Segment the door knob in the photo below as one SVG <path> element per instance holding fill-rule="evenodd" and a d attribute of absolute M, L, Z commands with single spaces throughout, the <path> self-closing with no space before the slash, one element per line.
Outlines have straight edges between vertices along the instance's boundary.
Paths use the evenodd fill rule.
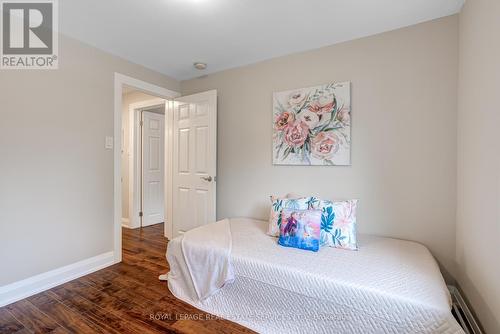
<path fill-rule="evenodd" d="M 212 177 L 210 176 L 206 177 L 201 177 L 201 179 L 206 180 L 204 181 L 211 182 L 212 181 Z"/>

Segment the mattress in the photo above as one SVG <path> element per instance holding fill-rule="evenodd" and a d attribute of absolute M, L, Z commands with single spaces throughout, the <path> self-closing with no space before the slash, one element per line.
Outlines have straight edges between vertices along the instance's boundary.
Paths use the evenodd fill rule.
<path fill-rule="evenodd" d="M 238 323 L 260 333 L 464 333 L 451 314 L 450 296 L 436 262 L 426 247 L 418 243 L 389 238 L 359 235 L 359 251 L 353 251 L 324 247 L 318 253 L 279 246 L 274 238 L 266 235 L 267 222 L 243 218 L 230 220 L 232 243 L 231 259 L 236 281 L 223 287 L 218 293 L 202 301 L 196 301 L 192 294 L 193 288 L 189 279 L 169 281 L 169 288 L 176 297 L 204 311 Z M 178 265 L 183 259 L 180 237 L 170 241 L 168 249 L 171 271 L 183 267 Z"/>

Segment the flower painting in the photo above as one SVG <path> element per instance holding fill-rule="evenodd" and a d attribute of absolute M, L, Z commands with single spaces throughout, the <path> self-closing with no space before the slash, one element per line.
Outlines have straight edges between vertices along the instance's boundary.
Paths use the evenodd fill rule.
<path fill-rule="evenodd" d="M 280 165 L 350 165 L 351 123 L 350 96 L 350 82 L 332 83 L 324 85 L 296 90 L 274 93 L 273 100 L 273 163 Z"/>

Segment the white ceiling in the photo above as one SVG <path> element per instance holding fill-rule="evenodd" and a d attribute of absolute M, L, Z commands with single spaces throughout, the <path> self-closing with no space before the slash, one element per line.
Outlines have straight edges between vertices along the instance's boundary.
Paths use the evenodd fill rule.
<path fill-rule="evenodd" d="M 186 79 L 283 55 L 316 48 L 383 32 L 457 13 L 461 8 L 465 0 L 64 0 L 59 2 L 61 32 L 96 47 L 180 80 Z M 195 61 L 208 62 L 208 69 L 203 71 L 195 70 L 192 65 Z"/>

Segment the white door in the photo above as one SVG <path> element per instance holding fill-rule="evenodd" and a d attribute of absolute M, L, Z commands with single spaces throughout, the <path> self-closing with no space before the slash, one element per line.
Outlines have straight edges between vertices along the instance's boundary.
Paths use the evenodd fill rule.
<path fill-rule="evenodd" d="M 214 90 L 196 94 L 175 99 L 173 110 L 173 164 L 172 168 L 173 176 L 172 183 L 173 215 L 172 228 L 174 237 L 188 230 L 216 220 L 216 161 L 217 119 L 217 92 Z"/>
<path fill-rule="evenodd" d="M 143 179 L 142 202 L 143 213 L 142 226 L 147 226 L 164 222 L 164 156 L 165 116 L 160 114 L 144 111 L 142 114 L 142 143 Z"/>

